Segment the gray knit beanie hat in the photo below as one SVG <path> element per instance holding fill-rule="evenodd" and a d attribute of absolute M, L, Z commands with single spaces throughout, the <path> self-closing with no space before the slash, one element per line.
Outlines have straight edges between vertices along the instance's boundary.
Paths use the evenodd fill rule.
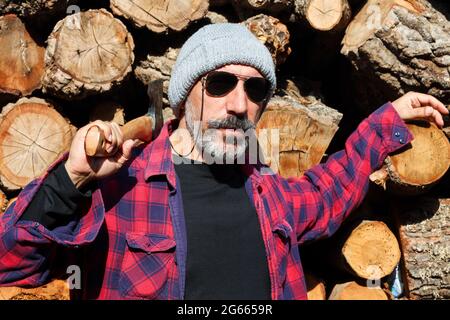
<path fill-rule="evenodd" d="M 169 101 L 176 114 L 181 103 L 185 101 L 191 89 L 198 80 L 202 76 L 209 72 L 228 64 L 239 64 L 251 66 L 258 70 L 271 84 L 271 95 L 276 87 L 276 82 L 275 67 L 270 53 L 266 47 L 243 25 L 235 23 L 220 23 L 207 25 L 201 28 L 188 39 L 182 47 L 179 53 L 174 67 L 172 71 L 169 85 L 168 94 Z"/>

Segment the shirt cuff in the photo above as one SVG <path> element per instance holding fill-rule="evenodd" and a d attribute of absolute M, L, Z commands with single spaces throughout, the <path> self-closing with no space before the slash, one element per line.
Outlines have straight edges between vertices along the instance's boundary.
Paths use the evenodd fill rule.
<path fill-rule="evenodd" d="M 391 102 L 388 102 L 372 113 L 368 118 L 371 126 L 375 129 L 377 133 L 382 139 L 382 144 L 387 153 L 391 153 L 401 148 L 411 142 L 414 138 L 403 119 L 401 119 Z"/>
<path fill-rule="evenodd" d="M 91 197 L 92 193 L 88 185 L 81 190 L 77 189 L 72 181 L 69 176 L 65 167 L 65 162 L 61 162 L 57 167 L 50 175 L 53 173 L 56 180 L 57 184 L 61 189 L 59 190 L 72 200 L 87 198 Z"/>

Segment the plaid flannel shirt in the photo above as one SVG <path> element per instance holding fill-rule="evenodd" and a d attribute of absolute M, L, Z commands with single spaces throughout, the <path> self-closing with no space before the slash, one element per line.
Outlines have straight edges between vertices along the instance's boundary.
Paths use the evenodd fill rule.
<path fill-rule="evenodd" d="M 174 128 L 174 122 L 167 122 L 156 140 L 136 152 L 136 157 L 116 174 L 98 182 L 93 192 L 89 210 L 81 212 L 65 225 L 49 230 L 34 221 L 19 221 L 20 216 L 47 175 L 57 163 L 65 160 L 64 156 L 48 169 L 47 173 L 24 188 L 14 205 L 0 218 L 0 286 L 41 286 L 59 273 L 65 273 L 68 265 L 75 264 L 81 268 L 81 297 L 89 299 L 184 299 L 187 246 L 181 195 L 171 156 L 171 150 L 168 138 Z M 298 247 L 304 242 L 330 236 L 335 232 L 349 213 L 362 202 L 368 188 L 368 175 L 381 165 L 386 156 L 411 141 L 411 134 L 390 103 L 386 103 L 364 120 L 346 141 L 345 149 L 330 156 L 326 163 L 313 167 L 300 178 L 285 179 L 277 175 L 262 175 L 256 166 L 242 166 L 247 176 L 246 190 L 257 212 L 265 247 L 270 278 L 272 299 L 307 299 L 307 292 Z"/>

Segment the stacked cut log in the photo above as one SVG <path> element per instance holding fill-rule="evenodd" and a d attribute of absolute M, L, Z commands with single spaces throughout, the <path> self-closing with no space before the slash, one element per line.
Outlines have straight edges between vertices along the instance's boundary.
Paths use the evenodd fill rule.
<path fill-rule="evenodd" d="M 28 96 L 42 85 L 41 81 L 44 71 L 44 55 L 45 49 L 36 44 L 27 31 L 24 25 L 18 17 L 12 14 L 8 14 L 0 17 L 0 95 L 13 95 L 16 99 L 24 96 Z"/>
<path fill-rule="evenodd" d="M 308 300 L 326 300 L 326 290 L 325 285 L 323 280 L 315 276 L 311 273 L 307 272 L 305 272 L 305 278 L 307 290 L 307 294 Z"/>
<path fill-rule="evenodd" d="M 403 258 L 402 262 L 403 276 L 406 294 L 411 299 L 450 299 L 450 199 L 430 196 L 420 196 L 412 199 L 408 198 L 401 202 L 392 203 L 391 207 L 397 222 L 397 227 L 399 232 Z"/>
<path fill-rule="evenodd" d="M 295 0 L 295 12 L 301 19 L 305 19 L 313 29 L 321 31 L 329 31 L 336 32 L 345 28 L 348 24 L 351 18 L 351 9 L 347 1 L 348 0 L 330 0 L 326 1 L 318 0 Z"/>
<path fill-rule="evenodd" d="M 68 151 L 74 134 L 75 128 L 46 101 L 38 98 L 23 98 L 14 103 L 10 103 L 4 107 L 0 116 L 0 180 L 5 190 L 19 190 L 35 178 L 44 173 L 48 166 L 60 156 L 63 152 Z"/>
<path fill-rule="evenodd" d="M 275 64 L 279 65 L 285 62 L 291 51 L 289 44 L 290 35 L 286 26 L 277 19 L 267 15 L 261 14 L 242 22 L 262 43 L 264 43 L 271 53 Z M 165 105 L 165 121 L 174 117 L 169 105 L 167 95 L 168 86 L 171 72 L 176 60 L 180 48 L 168 47 L 166 51 L 161 55 L 148 55 L 146 59 L 140 62 L 134 71 L 135 76 L 146 85 L 155 80 L 160 79 L 164 80 L 163 87 L 164 93 L 163 102 Z"/>
<path fill-rule="evenodd" d="M 134 46 L 133 38 L 121 21 L 115 18 L 107 10 L 101 9 L 77 13 L 69 16 L 57 23 L 47 42 L 48 43 L 45 55 L 45 64 L 46 68 L 43 80 L 44 91 L 66 99 L 81 98 L 92 94 L 96 94 L 111 90 L 114 86 L 118 86 L 131 71 L 131 66 L 134 60 L 133 50 Z"/>
<path fill-rule="evenodd" d="M 165 105 L 168 106 L 167 94 L 171 71 L 175 63 L 176 59 L 178 55 L 179 49 L 169 47 L 163 55 L 148 55 L 146 60 L 140 62 L 139 66 L 136 67 L 134 72 L 136 77 L 143 83 L 147 85 L 152 81 L 159 79 L 163 79 L 164 101 Z"/>
<path fill-rule="evenodd" d="M 427 0 L 369 0 L 354 18 L 348 27 L 344 38 L 341 53 L 351 61 L 357 71 L 355 92 L 360 106 L 372 109 L 387 99 L 392 99 L 412 90 L 430 94 L 447 103 L 450 97 L 450 23 L 443 14 L 435 10 Z"/>
<path fill-rule="evenodd" d="M 362 221 L 358 226 L 354 228 L 343 244 L 341 252 L 346 262 L 345 267 L 362 279 L 371 280 L 375 280 L 380 279 L 392 273 L 394 269 L 400 261 L 400 249 L 397 240 L 386 224 L 380 221 Z"/>
<path fill-rule="evenodd" d="M 12 13 L 16 14 L 21 17 L 25 18 L 36 17 L 41 17 L 42 15 L 49 14 L 57 12 L 65 11 L 70 3 L 74 3 L 77 1 L 69 0 L 51 0 L 47 1 L 41 0 L 33 0 L 15 1 L 7 0 L 0 2 L 0 14 Z"/>
<path fill-rule="evenodd" d="M 266 163 L 283 177 L 300 177 L 308 169 L 315 165 L 319 164 L 335 133 L 342 115 L 335 110 L 327 106 L 312 96 L 301 100 L 297 99 L 292 96 L 285 96 L 272 98 L 257 125 L 258 139 L 264 155 Z"/>
<path fill-rule="evenodd" d="M 285 177 L 300 177 L 308 169 L 320 163 L 331 141 L 339 127 L 342 117 L 341 113 L 322 102 L 322 94 L 319 89 L 305 90 L 310 85 L 302 79 L 286 79 L 280 82 L 280 96 L 276 96 L 270 100 L 257 125 L 257 133 L 260 146 L 263 152 L 265 162 L 276 172 Z M 274 61 L 278 60 L 275 55 Z"/>
<path fill-rule="evenodd" d="M 175 30 L 179 31 L 185 29 L 191 21 L 200 19 L 204 17 L 208 10 L 208 0 L 163 0 L 159 1 L 129 0 L 110 0 L 111 10 L 116 14 L 124 17 L 129 20 L 138 27 L 145 27 L 154 32 L 162 32 L 170 30 Z"/>

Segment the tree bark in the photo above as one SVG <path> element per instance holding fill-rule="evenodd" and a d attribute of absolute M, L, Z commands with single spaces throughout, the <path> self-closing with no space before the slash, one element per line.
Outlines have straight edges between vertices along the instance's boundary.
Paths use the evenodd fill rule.
<path fill-rule="evenodd" d="M 0 17 L 0 93 L 18 97 L 30 95 L 33 91 L 41 87 L 41 81 L 44 71 L 44 57 L 45 49 L 36 44 L 27 31 L 24 25 L 19 18 L 12 14 L 8 14 Z"/>
<path fill-rule="evenodd" d="M 4 0 L 0 2 L 0 14 L 2 15 L 10 13 L 16 14 L 21 17 L 27 18 L 32 17 L 39 17 L 45 14 L 49 14 L 57 12 L 61 12 L 65 11 L 70 4 L 77 1 L 59 0 L 24 0 L 20 1 L 14 0 Z"/>
<path fill-rule="evenodd" d="M 405 195 L 414 195 L 426 192 L 442 178 L 450 166 L 450 143 L 442 130 L 432 123 L 421 121 L 408 123 L 407 125 L 414 137 L 410 147 L 404 148 L 386 158 L 384 167 L 370 175 L 371 180 L 385 189 L 393 193 Z"/>
<path fill-rule="evenodd" d="M 396 218 L 402 252 L 402 270 L 405 289 L 407 297 L 411 299 L 450 299 L 450 199 L 440 198 L 429 196 L 422 196 L 403 200 L 397 199 L 391 203 L 392 214 Z"/>
<path fill-rule="evenodd" d="M 388 295 L 383 289 L 375 287 L 376 288 L 362 286 L 357 283 L 353 281 L 348 283 L 337 284 L 333 289 L 330 295 L 329 300 L 389 300 Z"/>
<path fill-rule="evenodd" d="M 341 252 L 344 258 L 346 263 L 345 267 L 362 279 L 377 280 L 391 274 L 394 269 L 400 261 L 400 250 L 398 242 L 395 236 L 390 230 L 384 222 L 378 221 L 370 221 L 364 220 L 353 230 L 343 244 Z"/>
<path fill-rule="evenodd" d="M 243 22 L 244 25 L 267 47 L 271 53 L 273 60 L 276 65 L 282 64 L 287 58 L 291 52 L 291 48 L 289 46 L 289 42 L 290 34 L 286 26 L 277 19 L 273 17 L 262 14 L 250 18 Z"/>
<path fill-rule="evenodd" d="M 336 32 L 344 29 L 350 21 L 351 17 L 351 10 L 347 0 L 295 0 L 295 12 L 301 19 L 305 19 L 314 30 Z"/>
<path fill-rule="evenodd" d="M 49 37 L 45 60 L 46 68 L 43 83 L 43 91 L 54 94 L 65 99 L 82 98 L 88 95 L 106 92 L 122 82 L 127 74 L 132 70 L 134 42 L 131 35 L 121 21 L 114 18 L 107 10 L 102 9 L 98 10 L 90 10 L 69 16 L 58 22 Z"/>
<path fill-rule="evenodd" d="M 355 88 L 359 101 L 367 100 L 366 105 L 375 99 L 374 106 L 413 90 L 430 94 L 443 101 L 450 100 L 450 22 L 426 1 L 422 0 L 369 0 L 349 25 L 346 31 L 341 52 L 351 61 L 358 75 L 356 81 L 361 84 Z"/>
<path fill-rule="evenodd" d="M 129 20 L 138 27 L 146 27 L 151 31 L 159 33 L 167 31 L 170 29 L 178 31 L 185 29 L 191 21 L 197 20 L 202 18 L 207 14 L 209 4 L 208 0 L 160 0 L 156 1 L 136 0 L 111 0 L 110 5 L 114 14 L 122 16 Z"/>
<path fill-rule="evenodd" d="M 284 177 L 298 177 L 302 176 L 304 171 L 319 163 L 338 128 L 338 124 L 342 116 L 335 110 L 326 106 L 319 100 L 314 99 L 313 97 L 303 98 L 303 103 L 289 96 L 282 97 L 274 97 L 268 104 L 257 125 L 257 129 L 258 139 L 268 165 L 274 170 Z"/>
<path fill-rule="evenodd" d="M 0 126 L 0 179 L 4 188 L 9 191 L 18 190 L 43 173 L 51 163 L 55 161 L 61 154 L 69 149 L 74 134 L 76 129 L 72 126 L 47 102 L 41 99 L 35 98 L 23 98 L 15 103 L 11 103 L 4 107 L 1 115 Z"/>

